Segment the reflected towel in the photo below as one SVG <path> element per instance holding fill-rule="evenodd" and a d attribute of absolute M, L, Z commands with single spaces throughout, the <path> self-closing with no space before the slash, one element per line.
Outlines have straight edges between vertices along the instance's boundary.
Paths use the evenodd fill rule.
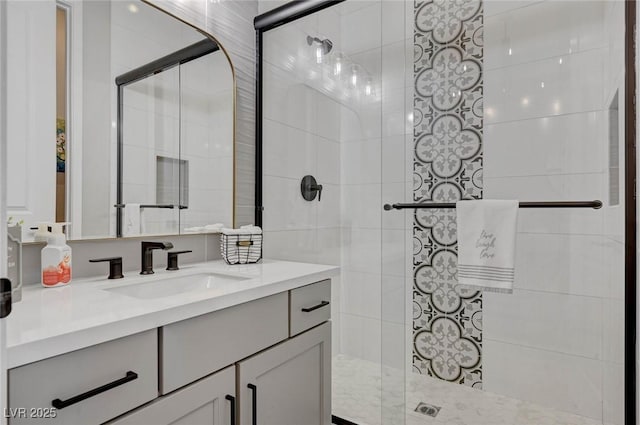
<path fill-rule="evenodd" d="M 141 211 L 140 204 L 126 204 L 124 208 L 124 217 L 123 236 L 136 236 L 141 234 Z"/>
<path fill-rule="evenodd" d="M 518 208 L 518 201 L 504 200 L 480 200 L 476 201 L 460 201 L 456 203 L 458 242 L 458 284 L 474 289 L 482 289 L 495 292 L 512 293 L 514 278 L 515 250 Z"/>

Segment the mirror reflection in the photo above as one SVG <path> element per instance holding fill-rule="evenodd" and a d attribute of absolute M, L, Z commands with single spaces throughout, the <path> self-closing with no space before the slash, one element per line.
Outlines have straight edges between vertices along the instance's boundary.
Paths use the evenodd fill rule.
<path fill-rule="evenodd" d="M 14 105 L 8 112 L 8 193 L 9 215 L 16 221 L 23 220 L 22 230 L 23 240 L 30 240 L 30 228 L 41 222 L 71 222 L 67 229 L 71 239 L 202 232 L 215 228 L 216 223 L 233 226 L 234 184 L 234 78 L 230 63 L 223 49 L 216 41 L 165 13 L 141 1 L 41 1 L 7 2 L 9 104 Z"/>

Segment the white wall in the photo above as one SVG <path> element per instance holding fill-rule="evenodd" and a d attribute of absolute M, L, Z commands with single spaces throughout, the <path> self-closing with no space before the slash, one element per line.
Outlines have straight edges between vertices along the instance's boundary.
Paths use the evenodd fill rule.
<path fill-rule="evenodd" d="M 616 424 L 622 423 L 623 401 L 623 303 L 624 271 L 623 206 L 606 206 L 608 195 L 608 124 L 606 111 L 615 88 L 621 87 L 624 63 L 622 53 L 624 26 L 624 2 L 542 2 L 534 3 L 486 1 L 485 6 L 485 105 L 484 181 L 486 198 L 534 200 L 604 200 L 603 210 L 520 210 L 514 295 L 484 293 L 483 341 L 484 389 Z"/>

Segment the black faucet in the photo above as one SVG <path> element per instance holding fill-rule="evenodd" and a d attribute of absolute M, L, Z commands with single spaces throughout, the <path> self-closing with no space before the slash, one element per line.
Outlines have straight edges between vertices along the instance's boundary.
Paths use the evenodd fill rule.
<path fill-rule="evenodd" d="M 145 275 L 154 273 L 153 268 L 153 250 L 158 249 L 168 250 L 173 248 L 173 244 L 169 242 L 153 242 L 141 241 L 141 270 L 140 274 Z"/>

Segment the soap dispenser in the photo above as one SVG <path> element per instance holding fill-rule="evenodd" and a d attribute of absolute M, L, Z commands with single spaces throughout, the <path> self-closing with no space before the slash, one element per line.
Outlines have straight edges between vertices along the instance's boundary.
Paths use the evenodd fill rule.
<path fill-rule="evenodd" d="M 70 247 L 66 243 L 66 237 L 62 230 L 64 225 L 67 225 L 71 223 L 51 223 L 52 230 L 49 236 L 47 245 L 42 249 L 41 258 L 42 286 L 47 287 L 53 287 L 62 286 L 68 284 L 71 279 L 72 267 L 71 256 L 72 252 Z"/>

